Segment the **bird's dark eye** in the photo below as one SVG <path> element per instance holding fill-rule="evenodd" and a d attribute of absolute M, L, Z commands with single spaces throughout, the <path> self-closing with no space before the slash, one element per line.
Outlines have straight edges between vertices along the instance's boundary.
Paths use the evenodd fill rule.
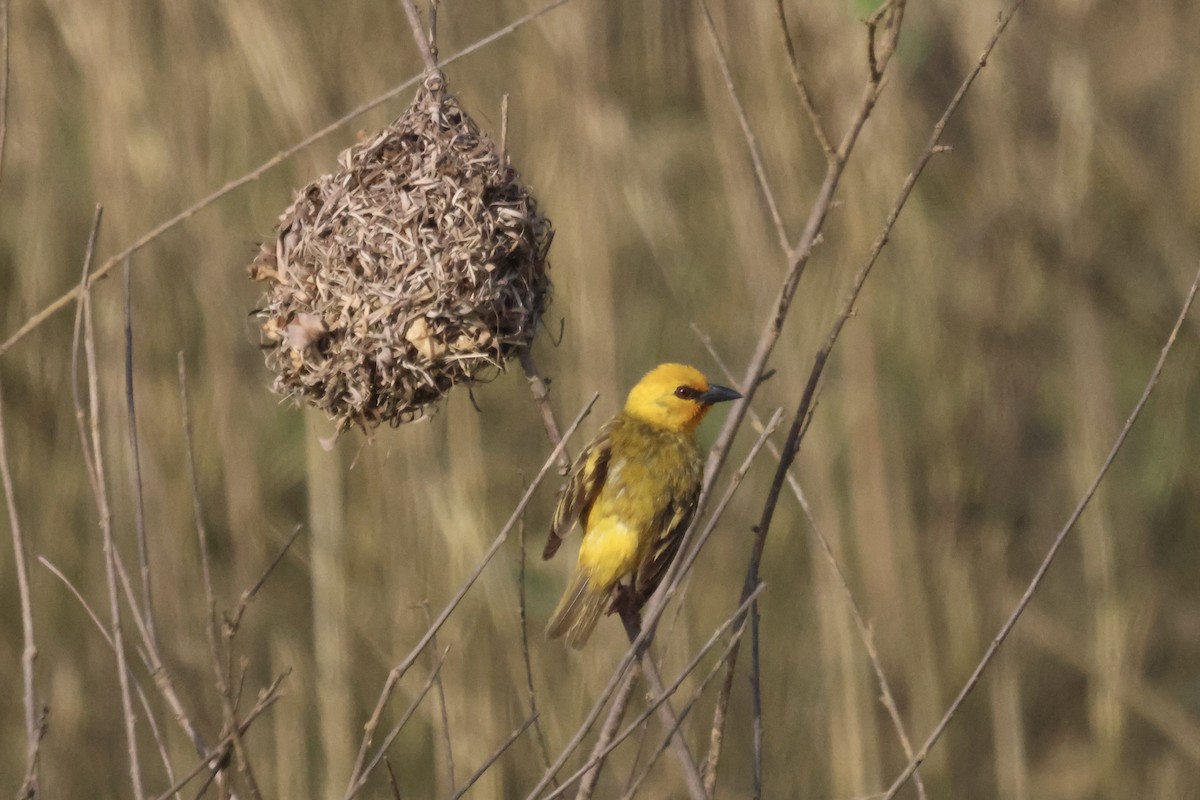
<path fill-rule="evenodd" d="M 693 387 L 685 385 L 681 385 L 674 392 L 675 396 L 681 399 L 688 400 L 694 400 L 700 395 L 700 391 Z"/>

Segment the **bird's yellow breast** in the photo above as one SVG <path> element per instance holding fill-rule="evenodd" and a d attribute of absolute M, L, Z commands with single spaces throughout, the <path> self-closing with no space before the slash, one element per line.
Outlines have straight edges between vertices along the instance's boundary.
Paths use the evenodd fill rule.
<path fill-rule="evenodd" d="M 618 417 L 611 431 L 611 454 L 603 484 L 583 522 L 584 532 L 578 563 L 595 585 L 608 587 L 637 568 L 654 542 L 664 531 L 665 511 L 694 491 L 702 476 L 702 458 L 689 432 L 664 430 L 627 415 Z"/>

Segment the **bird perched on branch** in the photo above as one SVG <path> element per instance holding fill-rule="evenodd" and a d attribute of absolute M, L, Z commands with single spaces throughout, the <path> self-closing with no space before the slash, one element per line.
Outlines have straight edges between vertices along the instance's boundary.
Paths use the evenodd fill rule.
<path fill-rule="evenodd" d="M 607 423 L 579 456 L 560 494 L 543 558 L 551 558 L 577 519 L 584 533 L 574 573 L 546 630 L 549 639 L 565 635 L 569 644 L 577 648 L 585 644 L 602 612 L 628 602 L 635 611 L 653 592 L 665 574 L 695 511 L 702 480 L 703 460 L 694 438 L 695 430 L 713 404 L 742 397 L 736 390 L 710 383 L 699 370 L 680 364 L 662 364 L 647 373 L 630 392 L 623 410 Z M 628 576 L 628 586 L 619 583 Z"/>

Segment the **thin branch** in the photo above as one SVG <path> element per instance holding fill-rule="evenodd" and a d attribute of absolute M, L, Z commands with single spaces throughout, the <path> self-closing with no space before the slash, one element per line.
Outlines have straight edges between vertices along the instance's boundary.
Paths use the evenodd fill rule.
<path fill-rule="evenodd" d="M 709 684 L 721 670 L 734 646 L 740 641 L 746 627 L 744 619 L 731 637 L 725 649 L 702 679 L 685 704 L 680 715 L 680 720 L 686 718 Z M 631 781 L 623 796 L 623 800 L 631 800 L 651 772 L 654 765 L 666 748 L 668 741 L 665 737 L 636 779 Z M 709 797 L 715 796 L 710 792 Z"/>
<path fill-rule="evenodd" d="M 233 191 L 257 180 L 268 171 L 344 126 L 356 118 L 399 96 L 421 80 L 421 76 L 415 76 L 356 107 L 338 119 L 277 154 L 256 168 L 231 181 L 177 214 L 163 222 L 108 259 L 88 277 L 88 286 L 92 285 L 106 275 L 126 258 Z M 565 4 L 571 0 L 554 0 L 483 37 L 442 62 L 445 67 L 509 35 L 549 12 Z M 0 345 L 0 356 L 57 312 L 65 308 L 77 298 L 80 288 L 76 286 L 29 318 Z"/>
<path fill-rule="evenodd" d="M 384 757 L 394 740 L 413 715 L 438 678 L 450 648 L 446 647 L 439 655 L 427 680 L 395 726 L 390 730 L 377 752 L 350 784 L 345 795 L 345 800 L 351 800 L 365 785 L 372 771 Z M 367 725 L 378 725 L 379 719 L 374 715 Z M 383 707 L 379 706 L 376 711 L 382 714 Z"/>
<path fill-rule="evenodd" d="M 234 612 L 225 620 L 226 637 L 231 639 L 233 634 L 238 630 L 242 618 L 250 603 L 252 603 L 265 583 L 288 552 L 302 531 L 302 525 L 296 525 L 291 535 L 257 580 L 250 589 L 243 591 Z"/>
<path fill-rule="evenodd" d="M 136 538 L 142 587 L 142 615 L 151 638 L 157 643 L 157 634 L 154 622 L 148 544 L 145 524 L 144 495 L 136 411 L 134 381 L 131 285 L 131 267 L 130 258 L 124 261 L 123 293 L 124 297 L 124 336 L 125 396 L 126 400 L 128 435 L 131 457 L 131 479 L 133 484 Z"/>
<path fill-rule="evenodd" d="M 430 47 L 430 42 L 422 25 L 419 13 L 414 4 L 413 0 L 401 0 L 407 18 L 427 73 L 431 74 L 438 71 L 437 61 Z"/>
<path fill-rule="evenodd" d="M 115 651 L 115 645 L 110 634 L 99 617 L 77 588 L 58 567 L 43 556 L 38 556 L 38 560 L 43 566 L 60 580 L 78 601 L 109 647 Z M 150 728 L 169 781 L 175 782 L 175 775 L 160 730 L 151 709 L 146 693 L 138 680 L 133 677 L 133 685 Z"/>
<path fill-rule="evenodd" d="M 556 445 L 562 439 L 554 413 L 548 401 L 549 385 L 542 377 L 533 356 L 532 344 L 521 349 L 519 355 L 523 370 L 528 381 L 533 400 L 539 411 L 543 425 L 552 444 Z M 567 450 L 563 447 L 558 460 L 560 474 L 565 475 L 571 470 L 571 460 Z"/>
<path fill-rule="evenodd" d="M 176 794 L 193 779 L 207 768 L 210 772 L 210 777 L 224 767 L 222 765 L 226 758 L 234 735 L 243 736 L 256 719 L 279 700 L 281 696 L 279 690 L 283 681 L 292 672 L 290 668 L 283 672 L 267 687 L 261 691 L 257 702 L 240 723 L 236 731 L 227 732 L 216 744 L 210 754 L 203 755 L 200 762 L 162 793 L 154 800 L 164 800 Z"/>
<path fill-rule="evenodd" d="M 1106 458 L 1065 524 L 1059 531 L 1021 598 L 990 644 L 977 666 L 928 738 L 885 794 L 885 800 L 891 800 L 907 782 L 916 768 L 921 764 L 976 685 L 1039 588 L 1064 541 L 1089 503 L 1122 447 L 1160 378 L 1166 360 L 1188 315 L 1200 285 L 1200 270 L 1198 270 L 1174 325 L 1140 397 L 1115 440 Z"/>
<path fill-rule="evenodd" d="M 566 442 L 589 413 L 599 395 L 594 394 L 569 427 L 560 443 L 555 447 L 522 497 L 514 511 L 493 542 L 453 597 L 404 660 L 389 672 L 373 712 L 364 729 L 364 734 L 349 783 L 352 788 L 358 781 L 379 717 L 387 703 L 396 684 L 404 675 L 465 596 L 506 540 L 508 533 L 521 517 L 533 494 L 553 465 Z"/>
<path fill-rule="evenodd" d="M 252 797 L 261 800 L 261 795 L 241 737 L 233 705 L 233 699 L 226 673 L 221 664 L 216 605 L 209 560 L 207 535 L 200 496 L 193 447 L 193 430 L 189 410 L 186 366 L 183 351 L 177 352 L 179 389 L 186 461 L 188 470 L 195 525 L 198 542 L 207 613 L 206 628 L 211 660 L 223 712 L 223 732 L 230 733 L 240 772 L 246 782 Z"/>
<path fill-rule="evenodd" d="M 687 743 L 679 729 L 681 721 L 676 715 L 668 699 L 660 675 L 648 649 L 642 653 L 641 668 L 649 690 L 653 696 L 664 698 L 657 710 L 661 722 L 684 775 L 684 779 L 689 795 L 695 800 L 706 800 L 707 796 L 702 777 Z M 631 642 L 636 640 L 641 631 L 640 620 L 635 612 L 622 611 L 621 617 L 627 636 Z"/>
<path fill-rule="evenodd" d="M 611 750 L 636 684 L 641 675 L 641 662 L 636 662 L 625 675 L 623 682 L 614 694 L 611 706 L 594 744 L 588 762 L 591 766 L 582 773 L 575 800 L 591 800 L 607 755 Z"/>
<path fill-rule="evenodd" d="M 9 466 L 4 429 L 2 400 L 0 400 L 0 475 L 7 509 L 16 569 L 24 648 L 22 654 L 23 699 L 26 735 L 26 770 L 19 797 L 37 797 L 39 792 L 38 757 L 43 728 L 39 723 L 34 680 L 35 676 L 34 667 L 38 653 L 34 633 L 30 587 L 28 577 L 28 555 L 18 518 L 15 494 Z M 7 38 L 7 18 L 3 22 Z M 0 14 L 6 14 L 6 8 Z"/>
<path fill-rule="evenodd" d="M 615 736 L 602 752 L 593 754 L 589 760 L 565 780 L 558 789 L 546 796 L 543 800 L 553 800 L 562 794 L 646 722 L 652 714 L 656 713 L 658 707 L 677 691 L 684 681 L 697 667 L 704 657 L 716 644 L 725 632 L 739 623 L 744 617 L 751 602 L 757 599 L 761 591 L 765 588 L 765 584 L 756 589 L 750 599 L 740 604 L 728 618 L 714 630 L 709 639 L 684 668 L 676 679 L 643 710 L 633 722 L 629 723 L 621 733 Z M 530 797 L 536 796 L 541 789 L 535 789 Z M 671 736 L 675 732 L 671 731 L 666 736 Z"/>
<path fill-rule="evenodd" d="M 907 177 L 880 233 L 855 277 L 851 288 L 821 348 L 817 353 L 784 446 L 757 526 L 742 596 L 758 582 L 758 575 L 765 544 L 782 486 L 797 452 L 811 412 L 813 399 L 825 366 L 845 324 L 852 315 L 861 290 L 888 238 L 918 178 L 933 155 L 939 151 L 938 144 L 947 123 L 959 106 L 1015 12 L 1024 1 L 1019 0 L 1001 17 L 977 64 L 970 70 L 935 126 L 914 168 Z M 872 81 L 877 87 L 881 70 L 890 60 L 899 23 L 893 15 L 887 46 L 872 65 Z M 730 670 L 736 668 L 736 649 L 730 659 Z M 757 642 L 756 629 L 752 622 L 752 642 Z M 744 415 L 749 400 L 739 404 Z M 756 778 L 761 775 L 761 767 L 756 764 Z M 756 784 L 756 790 L 761 793 L 761 785 Z"/>
<path fill-rule="evenodd" d="M 881 701 L 888 713 L 906 756 L 911 759 L 914 752 L 905 728 L 875 645 L 873 634 L 850 587 L 849 582 L 828 540 L 818 527 L 807 499 L 793 473 L 788 470 L 787 482 L 808 520 L 810 530 L 840 586 L 855 623 L 880 687 Z M 733 670 L 726 673 L 715 712 L 705 777 L 707 791 L 712 796 L 715 786 L 717 761 L 719 757 L 724 721 L 733 680 Z M 709 336 L 693 324 L 692 328 L 728 379 L 733 382 L 732 374 Z M 752 408 L 748 410 L 748 417 L 753 427 L 760 433 L 765 429 L 758 414 Z M 914 777 L 920 799 L 927 797 L 919 771 Z M 778 459 L 781 452 L 773 442 L 768 441 L 766 447 Z"/>
<path fill-rule="evenodd" d="M 526 720 L 511 733 L 506 739 L 489 757 L 467 780 L 461 788 L 452 796 L 450 800 L 459 800 L 469 789 L 487 770 L 491 768 L 508 749 L 534 722 L 537 715 L 532 713 Z"/>
<path fill-rule="evenodd" d="M 706 31 L 713 47 L 722 76 L 731 99 L 743 133 L 761 192 L 766 203 L 781 247 L 784 253 L 788 253 L 790 240 L 780 213 L 775 195 L 770 185 L 759 147 L 733 80 L 731 71 L 723 48 L 721 44 L 706 0 L 699 0 Z"/>
<path fill-rule="evenodd" d="M 540 721 L 540 712 L 538 707 L 528 640 L 528 626 L 526 604 L 526 555 L 525 534 L 526 528 L 523 514 L 518 524 L 518 569 L 518 606 L 522 655 L 525 669 L 528 695 L 531 713 L 534 723 L 536 738 L 544 766 L 548 769 L 550 765 L 549 746 Z"/>
<path fill-rule="evenodd" d="M 444 745 L 446 749 L 446 754 L 450 792 L 456 791 L 455 765 L 448 710 L 444 688 L 444 683 L 438 670 L 435 676 L 435 686 L 438 695 Z M 421 607 L 424 611 L 427 626 L 432 625 L 432 611 L 427 599 L 422 601 Z M 436 635 L 431 637 L 430 644 L 434 651 L 439 650 Z"/>
<path fill-rule="evenodd" d="M 789 31 L 782 0 L 775 0 L 775 8 L 776 16 L 784 42 L 791 75 L 799 95 L 801 103 L 811 123 L 814 134 L 824 153 L 828 163 L 833 163 L 837 157 L 836 151 L 826 133 L 820 115 L 816 109 L 808 86 L 798 62 L 792 37 Z"/>
<path fill-rule="evenodd" d="M 84 259 L 72 349 L 72 390 L 77 428 L 99 518 L 106 569 L 112 632 L 116 657 L 132 790 L 136 800 L 144 798 L 136 736 L 136 718 L 133 711 L 129 682 L 129 673 L 125 655 L 115 565 L 115 551 L 104 469 L 99 424 L 99 395 L 95 353 L 95 342 L 87 278 L 98 235 L 103 210 L 97 205 Z M 84 348 L 88 389 L 88 409 L 85 413 L 79 385 L 78 363 L 81 340 Z"/>
<path fill-rule="evenodd" d="M 389 781 L 389 787 L 392 794 L 393 800 L 401 800 L 401 796 L 398 785 L 395 773 L 392 767 L 390 760 L 385 757 L 384 760 L 385 766 L 387 770 Z"/>
<path fill-rule="evenodd" d="M 748 364 L 741 384 L 750 390 L 743 400 L 732 403 L 724 424 L 708 456 L 698 509 L 704 508 L 721 467 L 728 456 L 735 436 L 766 369 L 766 363 L 777 342 L 800 280 L 820 234 L 850 154 L 883 89 L 882 80 L 869 80 L 864 87 L 858 110 L 840 144 L 837 159 L 827 167 L 826 175 L 814 201 L 796 248 L 785 248 L 788 269 L 771 312 Z M 667 604 L 674 595 L 688 568 L 677 558 L 667 572 L 659 588 L 644 610 L 643 624 L 651 636 Z M 697 548 L 703 544 L 699 531 L 700 513 L 683 537 L 680 549 Z M 901 29 L 898 23 L 888 28 L 893 50 Z M 884 69 L 890 62 L 890 57 L 882 61 Z M 753 147 L 753 142 L 747 137 L 747 147 Z"/>

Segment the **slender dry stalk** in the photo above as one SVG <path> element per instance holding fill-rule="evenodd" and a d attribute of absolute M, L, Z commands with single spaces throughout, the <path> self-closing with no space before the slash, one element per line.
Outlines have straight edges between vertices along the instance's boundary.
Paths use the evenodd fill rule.
<path fill-rule="evenodd" d="M 526 604 L 526 552 L 525 535 L 526 527 L 523 515 L 518 524 L 518 607 L 522 655 L 525 671 L 531 714 L 534 720 L 535 735 L 544 766 L 548 769 L 550 765 L 549 746 L 541 724 L 528 642 L 528 626 Z"/>
<path fill-rule="evenodd" d="M 403 8 L 412 31 L 413 36 L 416 43 L 427 72 L 434 72 L 438 70 L 437 62 L 430 45 L 430 36 L 428 39 L 426 32 L 422 27 L 420 16 L 412 0 L 401 0 Z"/>
<path fill-rule="evenodd" d="M 532 345 L 520 350 L 520 360 L 529 385 L 532 398 L 539 412 L 543 425 L 552 444 L 557 445 L 561 438 L 556 418 L 548 400 L 548 384 L 541 375 L 533 356 Z M 569 473 L 571 468 L 571 460 L 568 452 L 565 448 L 561 451 L 558 463 L 560 474 L 565 475 Z"/>
<path fill-rule="evenodd" d="M 238 768 L 248 787 L 252 797 L 261 800 L 261 796 L 250 761 L 239 731 L 230 684 L 221 661 L 216 605 L 209 562 L 207 533 L 204 521 L 194 457 L 192 424 L 189 411 L 186 367 L 183 351 L 177 353 L 179 388 L 184 441 L 194 518 L 198 542 L 207 613 L 206 626 L 211 662 L 223 712 L 223 732 L 231 732 L 234 751 L 238 760 Z"/>
<path fill-rule="evenodd" d="M 606 704 L 621 683 L 633 663 L 640 658 L 650 641 L 652 629 L 647 627 L 644 617 L 642 631 L 630 645 L 614 669 L 607 684 L 599 694 L 587 716 L 554 762 L 528 796 L 530 800 L 540 795 L 588 733 Z M 782 416 L 778 410 L 772 418 L 770 429 L 753 446 L 737 472 L 732 476 L 726 492 L 710 516 L 708 523 L 696 537 L 696 545 L 691 550 L 677 555 L 676 559 L 685 574 L 691 567 L 703 546 L 711 535 L 753 461 L 761 450 L 767 437 Z M 658 615 L 678 586 L 677 582 L 666 594 L 664 604 L 659 607 Z M 652 617 L 649 622 L 656 625 L 659 617 Z"/>
<path fill-rule="evenodd" d="M 78 589 L 60 569 L 43 556 L 38 556 L 38 561 L 62 582 L 80 604 L 110 649 L 115 650 L 115 645 L 110 634 L 99 617 Z M 175 777 L 172 765 L 166 750 L 165 742 L 150 706 L 147 694 L 138 680 L 133 678 L 132 683 L 149 726 L 169 781 L 174 782 Z M 149 666 L 149 659 L 143 658 L 144 662 Z"/>
<path fill-rule="evenodd" d="M 722 669 L 734 647 L 740 640 L 746 628 L 744 620 L 734 632 L 725 648 L 685 703 L 680 714 L 680 720 L 686 718 L 690 711 L 711 682 Z M 665 737 L 649 759 L 642 771 L 635 779 L 631 780 L 623 796 L 623 800 L 632 800 L 639 788 L 649 775 L 658 759 L 665 750 L 668 741 Z"/>
<path fill-rule="evenodd" d="M 124 261 L 123 297 L 124 305 L 124 345 L 125 389 L 128 435 L 131 458 L 131 477 L 134 500 L 135 525 L 142 590 L 142 615 L 151 638 L 157 643 L 157 634 L 154 621 L 148 544 L 145 524 L 144 497 L 135 397 L 133 361 L 133 343 L 130 258 Z"/>
<path fill-rule="evenodd" d="M 989 645 L 984 655 L 942 718 L 913 758 L 889 788 L 884 800 L 891 800 L 908 781 L 916 768 L 920 766 L 978 682 L 1039 588 L 1064 541 L 1086 508 L 1125 442 L 1159 380 L 1167 358 L 1187 317 L 1200 285 L 1200 269 L 1198 269 L 1178 316 L 1141 395 L 1117 436 L 1107 456 L 1066 522 L 1059 531 L 1016 606 Z"/>
<path fill-rule="evenodd" d="M 435 677 L 435 686 L 438 696 L 442 726 L 443 742 L 446 749 L 446 755 L 450 793 L 455 792 L 456 784 L 453 746 L 444 685 L 439 669 Z M 422 601 L 421 607 L 424 611 L 427 626 L 431 626 L 433 621 L 431 608 L 427 599 Z M 431 637 L 430 644 L 434 651 L 439 650 L 436 635 Z"/>
<path fill-rule="evenodd" d="M 676 715 L 668 699 L 664 699 L 658 707 L 657 711 L 671 747 L 683 772 L 685 784 L 693 800 L 706 800 L 707 795 L 705 791 L 702 777 L 691 752 L 680 730 L 681 721 Z M 640 664 L 641 670 L 651 694 L 658 697 L 665 697 L 665 689 L 649 649 L 643 652 Z M 627 636 L 631 642 L 636 640 L 641 631 L 640 621 L 636 613 L 622 612 L 621 617 Z"/>
<path fill-rule="evenodd" d="M 935 126 L 913 169 L 906 178 L 878 236 L 859 270 L 822 346 L 814 358 L 814 363 L 798 406 L 758 523 L 743 591 L 756 584 L 765 542 L 784 481 L 797 452 L 811 412 L 813 399 L 825 366 L 845 324 L 852 315 L 860 293 L 919 177 L 935 153 L 940 152 L 939 144 L 944 128 L 963 100 L 1010 21 L 1024 0 L 1017 0 L 999 20 L 978 61 L 966 76 Z M 889 61 L 894 50 L 895 38 L 886 37 L 884 48 L 877 53 L 872 44 L 872 81 L 879 81 L 882 67 Z M 761 764 L 757 761 L 761 750 L 756 745 L 756 796 L 761 794 Z M 752 650 L 757 651 L 756 613 L 752 613 Z M 730 670 L 736 667 L 736 651 L 730 659 Z M 761 717 L 756 712 L 756 728 L 761 731 Z M 739 409 L 744 415 L 748 401 Z M 894 18 L 889 28 L 900 23 Z M 873 26 L 870 39 L 875 39 Z"/>
<path fill-rule="evenodd" d="M 233 191 L 257 180 L 264 174 L 293 156 L 338 130 L 356 118 L 399 96 L 418 82 L 422 76 L 414 76 L 389 90 L 356 107 L 341 117 L 282 151 L 252 170 L 232 180 L 174 216 L 164 221 L 107 260 L 87 278 L 89 287 L 106 275 L 125 259 Z M 549 12 L 565 4 L 571 0 L 553 0 L 469 45 L 443 61 L 441 66 L 447 66 L 509 35 Z M 27 319 L 16 331 L 0 344 L 0 356 L 57 312 L 65 308 L 78 297 L 80 287 L 76 286 Z"/>
<path fill-rule="evenodd" d="M 345 796 L 345 800 L 351 800 L 364 786 L 372 771 L 384 757 L 391 744 L 413 715 L 438 678 L 450 647 L 446 647 L 439 655 L 427 680 L 395 726 L 391 729 L 373 758 L 367 762 L 348 787 Z M 378 725 L 379 719 L 374 715 L 367 725 Z M 376 709 L 381 714 L 384 707 L 380 706 Z"/>
<path fill-rule="evenodd" d="M 562 440 L 553 450 L 518 503 L 516 508 L 493 542 L 456 593 L 403 661 L 389 672 L 373 712 L 364 729 L 364 734 L 349 783 L 350 788 L 357 783 L 380 716 L 389 699 L 396 684 L 404 675 L 465 596 L 506 540 L 511 529 L 522 516 L 533 494 L 557 459 L 559 453 L 587 415 L 598 398 L 598 394 L 593 394 L 566 431 Z"/>
<path fill-rule="evenodd" d="M 239 724 L 237 730 L 226 733 L 214 746 L 209 754 L 202 755 L 199 763 L 175 782 L 165 791 L 157 796 L 154 800 L 164 800 L 176 794 L 193 779 L 207 768 L 211 771 L 209 781 L 222 767 L 235 734 L 239 736 L 244 735 L 249 729 L 253 722 L 280 699 L 280 686 L 291 672 L 289 668 L 276 677 L 269 686 L 260 691 L 259 697 L 255 705 Z"/>
<path fill-rule="evenodd" d="M 482 775 L 496 763 L 499 759 L 534 722 L 536 718 L 536 714 L 531 714 L 526 720 L 511 733 L 506 739 L 467 780 L 461 788 L 451 796 L 451 800 L 459 800 Z"/>
<path fill-rule="evenodd" d="M 809 523 L 809 528 L 841 588 L 880 687 L 881 701 L 888 713 L 906 756 L 911 759 L 914 752 L 875 644 L 873 633 L 849 584 L 847 577 L 828 540 L 819 528 L 806 497 L 790 468 L 787 474 L 788 485 L 801 507 Z M 727 670 L 716 705 L 705 776 L 706 788 L 711 798 L 715 790 L 716 775 L 727 709 L 733 682 L 733 670 Z M 716 363 L 730 381 L 735 379 L 709 336 L 693 323 L 693 329 Z M 752 407 L 746 414 L 753 427 L 761 433 L 765 426 Z M 926 793 L 919 771 L 914 777 L 919 797 L 924 798 Z M 780 449 L 769 440 L 766 446 L 775 458 L 780 458 Z"/>
<path fill-rule="evenodd" d="M 38 797 L 39 789 L 38 758 L 43 726 L 39 725 L 35 688 L 35 674 L 34 667 L 38 652 L 36 646 L 32 613 L 32 605 L 28 575 L 28 554 L 20 526 L 16 506 L 16 500 L 10 471 L 5 438 L 2 397 L 0 400 L 0 475 L 7 509 L 17 577 L 18 594 L 23 634 L 22 669 L 23 701 L 26 736 L 26 771 L 18 797 Z M 7 19 L 1 20 L 4 24 L 7 37 Z"/>
<path fill-rule="evenodd" d="M 611 706 L 594 744 L 589 760 L 591 766 L 582 775 L 575 800 L 590 800 L 599 779 L 607 753 L 611 751 L 611 746 L 620 726 L 638 680 L 641 676 L 641 662 L 636 662 L 627 672 L 623 682 L 614 694 Z"/>
<path fill-rule="evenodd" d="M 828 165 L 825 176 L 812 205 L 809 216 L 796 246 L 785 253 L 788 269 L 741 382 L 749 390 L 744 400 L 733 403 L 720 432 L 708 455 L 698 509 L 703 510 L 720 469 L 730 452 L 732 444 L 765 371 L 767 361 L 777 342 L 801 277 L 815 247 L 847 162 L 884 87 L 882 76 L 891 59 L 901 28 L 899 16 L 894 16 L 886 30 L 887 42 L 882 51 L 886 54 L 878 63 L 878 74 L 873 72 L 863 89 L 858 108 L 839 146 L 836 159 Z M 647 635 L 652 636 L 659 619 L 695 557 L 686 561 L 677 558 L 668 570 L 659 588 L 643 611 L 643 624 Z M 697 554 L 702 542 L 698 515 L 683 537 L 680 548 L 685 551 L 691 546 Z M 760 179 L 760 187 L 765 196 L 774 196 L 770 186 Z M 727 82 L 727 88 L 740 107 L 735 85 Z M 747 148 L 755 149 L 756 143 L 747 137 Z"/>
<path fill-rule="evenodd" d="M 698 4 L 702 12 L 706 32 L 712 45 L 725 85 L 730 95 L 752 162 L 761 193 L 766 204 L 782 251 L 786 254 L 790 248 L 790 239 L 781 215 L 774 191 L 772 190 L 757 140 L 746 114 L 740 96 L 737 91 L 727 59 L 716 30 L 707 1 L 699 0 Z"/>
<path fill-rule="evenodd" d="M 385 757 L 384 762 L 387 770 L 389 781 L 389 787 L 392 794 L 393 800 L 401 800 L 401 796 L 395 774 L 389 759 Z"/>
<path fill-rule="evenodd" d="M 289 551 L 303 529 L 302 525 L 296 525 L 292 533 L 278 552 L 254 584 L 242 593 L 232 615 L 226 617 L 224 626 L 225 636 L 231 646 L 233 637 L 239 628 L 241 620 L 250 603 L 254 601 L 258 593 L 282 560 Z"/>
<path fill-rule="evenodd" d="M 136 735 L 136 717 L 133 711 L 123 636 L 115 563 L 116 559 L 99 428 L 99 395 L 95 353 L 95 341 L 87 280 L 102 217 L 102 208 L 97 205 L 84 257 L 72 349 L 72 394 L 78 432 L 101 528 L 103 556 L 105 561 L 111 619 L 111 627 L 116 657 L 132 790 L 136 800 L 144 797 Z M 88 387 L 88 409 L 86 413 L 80 394 L 78 367 L 80 343 L 84 349 Z"/>
<path fill-rule="evenodd" d="M 603 752 L 593 754 L 586 763 L 564 781 L 558 789 L 546 796 L 543 800 L 553 800 L 561 795 L 577 781 L 582 779 L 589 770 L 642 726 L 663 702 L 676 692 L 683 682 L 698 666 L 705 656 L 716 644 L 725 632 L 739 623 L 744 616 L 750 604 L 766 586 L 764 585 L 754 591 L 752 598 L 739 605 L 729 617 L 713 631 L 708 640 L 685 667 L 675 681 L 660 694 L 619 734 L 614 736 Z M 668 738 L 674 735 L 672 731 L 667 733 Z M 530 797 L 536 796 L 537 790 Z"/>
<path fill-rule="evenodd" d="M 820 115 L 816 109 L 807 82 L 799 65 L 792 37 L 789 31 L 782 0 L 775 0 L 775 12 L 783 39 L 791 76 L 800 98 L 801 104 L 811 123 L 814 134 L 826 157 L 827 163 L 835 162 L 837 156 L 832 144 L 824 128 Z"/>

